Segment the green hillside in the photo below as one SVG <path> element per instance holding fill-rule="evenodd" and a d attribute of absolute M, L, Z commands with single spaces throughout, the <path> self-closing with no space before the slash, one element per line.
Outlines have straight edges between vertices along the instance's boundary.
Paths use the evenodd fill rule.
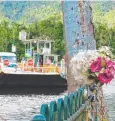
<path fill-rule="evenodd" d="M 24 57 L 24 44 L 20 41 L 18 37 L 19 35 L 19 31 L 24 27 L 28 34 L 27 36 L 30 40 L 30 38 L 41 37 L 43 38 L 48 37 L 52 40 L 54 41 L 53 48 L 53 53 L 61 55 L 62 58 L 64 54 L 65 53 L 63 33 L 63 26 L 62 15 L 61 2 L 59 1 L 0 1 L 0 51 L 7 51 L 11 52 L 11 48 L 12 44 L 15 44 L 17 49 L 16 53 L 18 57 L 18 61 L 19 60 L 23 57 Z M 115 54 L 115 35 L 114 37 L 115 31 L 115 23 L 114 25 L 115 19 L 115 2 L 113 1 L 95 1 L 97 2 L 92 2 L 93 16 L 93 20 L 95 28 L 95 36 L 97 43 L 97 47 L 99 47 L 103 45 L 107 45 L 111 46 L 114 50 L 113 51 Z M 109 22 L 110 23 L 112 27 L 108 29 L 108 27 Z"/>
<path fill-rule="evenodd" d="M 4 19 L 11 20 L 9 21 L 14 21 L 20 23 L 31 23 L 37 21 L 43 20 L 46 19 L 53 14 L 56 14 L 62 12 L 61 2 L 60 0 L 58 1 L 0 1 L 0 14 L 1 18 L 0 21 L 2 21 Z M 115 9 L 115 2 L 113 1 L 92 1 L 93 15 L 97 17 L 97 16 L 101 16 L 110 11 L 111 10 Z M 95 21 L 95 18 L 94 19 Z"/>
<path fill-rule="evenodd" d="M 16 21 L 20 23 L 31 23 L 35 21 L 39 21 L 45 19 L 46 19 L 51 15 L 61 11 L 61 5 L 59 0 L 59 2 L 57 1 L 1 1 L 0 4 L 0 16 L 2 16 L 2 18 L 8 19 L 12 21 Z"/>
<path fill-rule="evenodd" d="M 100 23 L 100 22 L 104 23 L 103 22 L 110 24 L 108 23 L 113 23 L 115 21 L 114 16 L 115 18 L 115 1 L 95 1 L 97 2 L 92 2 L 93 17 L 93 20 L 94 24 L 98 22 Z"/>

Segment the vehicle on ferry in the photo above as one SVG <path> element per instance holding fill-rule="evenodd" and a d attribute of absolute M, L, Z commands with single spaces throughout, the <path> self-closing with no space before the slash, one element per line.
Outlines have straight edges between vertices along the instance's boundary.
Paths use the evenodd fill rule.
<path fill-rule="evenodd" d="M 15 67 L 19 66 L 17 65 L 17 61 L 16 54 L 15 53 L 7 52 L 0 52 L 0 63 L 1 69 L 2 71 L 9 70 L 13 71 Z"/>
<path fill-rule="evenodd" d="M 7 52 L 0 52 L 0 60 L 3 64 L 4 60 L 8 60 L 10 64 L 16 64 L 17 59 L 16 58 L 16 54 L 15 53 Z"/>

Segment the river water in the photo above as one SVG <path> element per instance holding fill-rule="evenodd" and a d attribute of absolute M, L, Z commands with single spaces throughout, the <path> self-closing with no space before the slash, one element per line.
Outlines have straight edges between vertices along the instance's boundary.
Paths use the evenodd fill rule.
<path fill-rule="evenodd" d="M 30 121 L 35 114 L 39 113 L 39 110 L 42 103 L 48 103 L 53 100 L 57 100 L 60 97 L 65 97 L 63 96 L 67 93 L 63 93 L 59 95 L 0 95 L 0 121 Z"/>
<path fill-rule="evenodd" d="M 0 121 L 30 121 L 31 118 L 32 120 L 32 116 L 33 116 L 38 113 L 39 113 L 40 105 L 43 103 L 48 103 L 52 100 L 56 100 L 60 97 L 65 97 L 63 96 L 67 94 L 65 93 L 63 93 L 59 95 L 0 95 Z M 112 83 L 107 86 L 105 85 L 103 88 L 103 90 L 105 98 L 105 103 L 108 108 L 109 120 L 110 121 L 115 121 L 115 81 L 112 82 Z"/>

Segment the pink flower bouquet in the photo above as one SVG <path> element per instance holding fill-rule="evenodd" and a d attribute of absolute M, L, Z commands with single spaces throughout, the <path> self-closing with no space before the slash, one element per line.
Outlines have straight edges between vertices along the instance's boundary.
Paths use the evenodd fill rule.
<path fill-rule="evenodd" d="M 88 84 L 86 85 L 91 85 L 92 83 L 96 83 L 97 85 L 97 83 L 101 84 L 101 85 L 110 83 L 114 77 L 115 71 L 115 63 L 113 60 L 112 62 L 112 57 L 113 57 L 111 52 L 109 48 L 105 46 L 103 47 L 102 47 L 98 50 L 91 51 L 89 50 L 85 52 L 80 52 L 75 55 L 71 60 L 70 63 L 70 67 L 73 78 L 74 76 L 73 84 L 81 85 Z"/>
<path fill-rule="evenodd" d="M 89 72 L 90 72 L 89 75 L 92 74 L 90 75 L 94 74 L 94 77 L 96 81 L 102 84 L 106 84 L 110 83 L 113 78 L 114 78 L 115 70 L 115 62 L 114 62 L 111 60 L 109 60 L 103 57 L 98 57 L 97 59 L 93 61 L 90 65 Z"/>

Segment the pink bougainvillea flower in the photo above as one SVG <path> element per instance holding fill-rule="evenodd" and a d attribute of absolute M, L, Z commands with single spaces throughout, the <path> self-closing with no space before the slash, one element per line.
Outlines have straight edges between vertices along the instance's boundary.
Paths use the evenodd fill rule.
<path fill-rule="evenodd" d="M 113 66 L 110 68 L 109 69 L 113 76 L 115 73 L 115 68 Z"/>
<path fill-rule="evenodd" d="M 107 70 L 103 73 L 101 73 L 97 76 L 99 77 L 97 77 L 101 84 L 102 83 L 106 83 L 106 84 L 110 82 L 111 82 L 111 80 L 115 77 L 108 71 L 110 70 Z"/>
<path fill-rule="evenodd" d="M 104 70 L 104 72 L 107 76 L 108 77 L 112 75 L 113 75 L 109 68 L 108 68 Z"/>
<path fill-rule="evenodd" d="M 107 67 L 113 67 L 114 64 L 115 66 L 115 62 L 114 62 L 110 60 L 106 60 Z"/>
<path fill-rule="evenodd" d="M 112 74 L 115 74 L 115 62 L 114 62 L 110 60 L 109 60 L 106 62 L 107 64 L 106 68 L 109 69 Z"/>
<path fill-rule="evenodd" d="M 99 72 L 101 69 L 101 58 L 99 57 L 94 61 L 93 62 L 90 66 L 91 73 L 92 72 Z"/>

